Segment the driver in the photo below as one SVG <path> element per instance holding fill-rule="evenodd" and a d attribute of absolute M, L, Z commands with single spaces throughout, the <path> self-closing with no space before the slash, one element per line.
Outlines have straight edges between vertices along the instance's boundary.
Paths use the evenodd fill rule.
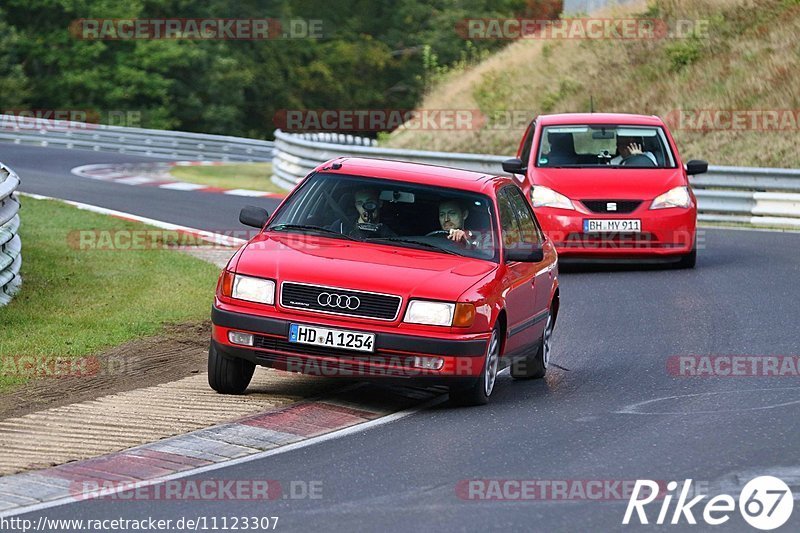
<path fill-rule="evenodd" d="M 618 155 L 610 160 L 609 165 L 621 165 L 624 160 L 635 155 L 644 155 L 651 159 L 653 163 L 657 166 L 657 161 L 655 155 L 650 152 L 643 152 L 642 147 L 641 140 L 634 137 L 626 137 L 618 136 L 616 142 Z M 640 143 L 636 143 L 638 139 Z"/>
<path fill-rule="evenodd" d="M 471 231 L 463 229 L 464 223 L 469 214 L 469 210 L 465 208 L 461 203 L 455 200 L 447 200 L 439 204 L 439 221 L 443 232 L 448 232 L 447 238 L 455 242 L 460 243 L 466 246 L 476 247 L 477 243 L 475 237 Z"/>
<path fill-rule="evenodd" d="M 379 194 L 377 190 L 365 188 L 355 192 L 354 197 L 354 206 L 357 212 L 356 220 L 351 223 L 346 223 L 341 219 L 337 219 L 327 228 L 335 231 L 352 236 L 365 237 L 389 237 L 396 236 L 396 233 L 387 226 L 380 222 L 380 214 L 382 202 L 379 198 Z"/>

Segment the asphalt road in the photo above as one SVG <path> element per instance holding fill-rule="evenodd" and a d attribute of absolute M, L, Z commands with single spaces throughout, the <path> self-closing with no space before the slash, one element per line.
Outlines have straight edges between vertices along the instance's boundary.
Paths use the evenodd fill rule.
<path fill-rule="evenodd" d="M 640 530 L 643 526 L 621 526 L 627 499 L 593 500 L 556 501 L 548 500 L 504 501 L 468 500 L 457 489 L 470 480 L 551 480 L 579 484 L 601 479 L 609 487 L 616 481 L 646 479 L 667 481 L 691 479 L 709 496 L 727 493 L 737 499 L 744 483 L 758 475 L 777 475 L 800 494 L 800 426 L 798 377 L 678 377 L 667 371 L 671 355 L 799 355 L 797 326 L 800 234 L 705 229 L 695 271 L 637 270 L 574 272 L 562 275 L 562 306 L 554 340 L 553 362 L 557 365 L 542 382 L 514 382 L 502 373 L 489 406 L 474 408 L 433 407 L 385 425 L 188 479 L 279 480 L 285 489 L 294 481 L 322 487 L 320 499 L 279 499 L 268 503 L 241 501 L 85 501 L 28 514 L 22 518 L 179 518 L 216 517 L 279 516 L 278 531 L 415 531 L 442 530 L 569 531 Z M 32 177 L 39 162 L 26 160 L 23 151 L 7 154 L 0 144 L 0 159 L 16 167 L 28 191 L 94 203 L 112 193 L 111 185 L 88 183 L 47 169 Z M 131 191 L 124 199 L 107 198 L 105 206 L 122 201 L 130 211 L 193 226 L 207 214 L 218 224 L 227 221 L 192 205 L 196 197 Z M 716 530 L 753 531 L 735 510 L 727 524 Z M 677 526 L 664 526 L 666 530 L 706 531 L 708 526 L 689 526 L 684 518 Z M 784 531 L 800 529 L 800 509 L 796 509 Z M 660 502 L 647 507 L 649 519 L 655 521 Z M 693 509 L 699 523 L 706 499 Z M 73 167 L 80 154 L 70 151 Z M 668 521 L 678 496 L 672 499 Z"/>
<path fill-rule="evenodd" d="M 266 198 L 249 198 L 212 193 L 188 191 L 177 191 L 144 186 L 134 186 L 80 177 L 71 174 L 70 170 L 78 166 L 97 163 L 125 163 L 165 161 L 132 155 L 38 147 L 0 143 L 0 160 L 15 170 L 21 179 L 20 191 L 90 204 L 193 228 L 219 232 L 242 230 L 246 228 L 238 223 L 239 210 L 245 205 L 256 205 L 270 210 L 277 206 L 278 200 Z"/>

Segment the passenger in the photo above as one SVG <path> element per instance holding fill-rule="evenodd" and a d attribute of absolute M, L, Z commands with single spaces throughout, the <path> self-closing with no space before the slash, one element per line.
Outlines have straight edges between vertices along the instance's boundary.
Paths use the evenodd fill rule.
<path fill-rule="evenodd" d="M 396 236 L 396 233 L 387 226 L 381 223 L 380 220 L 382 203 L 377 190 L 364 188 L 355 192 L 354 197 L 354 206 L 357 212 L 357 219 L 352 223 L 348 223 L 339 218 L 327 228 L 335 231 L 352 236 L 361 237 L 389 237 Z"/>
<path fill-rule="evenodd" d="M 548 132 L 548 142 L 550 146 L 549 152 L 545 156 L 547 161 L 546 166 L 572 165 L 576 164 L 577 155 L 575 150 L 573 134 L 569 133 L 564 133 Z"/>

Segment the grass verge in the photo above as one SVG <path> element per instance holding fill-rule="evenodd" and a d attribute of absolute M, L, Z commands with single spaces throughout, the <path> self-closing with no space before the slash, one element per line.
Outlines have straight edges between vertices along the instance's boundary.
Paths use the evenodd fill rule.
<path fill-rule="evenodd" d="M 242 163 L 240 164 L 233 164 L 206 166 L 175 166 L 170 172 L 175 179 L 186 182 L 229 189 L 247 189 L 286 194 L 286 190 L 273 183 L 270 178 L 272 174 L 272 163 Z"/>
<path fill-rule="evenodd" d="M 208 319 L 218 268 L 199 260 L 167 249 L 82 250 L 77 246 L 76 232 L 83 230 L 109 232 L 154 229 L 147 226 L 81 210 L 55 201 L 37 200 L 23 197 L 21 237 L 23 245 L 22 289 L 8 306 L 0 308 L 0 390 L 22 383 L 29 377 L 13 365 L 21 356 L 36 356 L 38 361 L 46 357 L 78 357 L 93 354 L 133 339 L 158 333 L 165 324 L 193 322 Z"/>

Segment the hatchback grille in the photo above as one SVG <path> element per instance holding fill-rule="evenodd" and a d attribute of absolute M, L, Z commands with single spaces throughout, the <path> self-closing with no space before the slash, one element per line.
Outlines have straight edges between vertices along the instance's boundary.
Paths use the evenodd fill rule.
<path fill-rule="evenodd" d="M 397 317 L 402 300 L 399 296 L 371 293 L 354 290 L 286 282 L 281 287 L 281 305 L 286 308 L 298 309 L 323 313 L 368 318 L 391 321 Z"/>
<path fill-rule="evenodd" d="M 591 211 L 595 213 L 618 213 L 623 214 L 630 213 L 637 209 L 643 202 L 639 200 L 581 200 L 582 203 Z M 608 208 L 612 206 L 612 210 Z"/>

